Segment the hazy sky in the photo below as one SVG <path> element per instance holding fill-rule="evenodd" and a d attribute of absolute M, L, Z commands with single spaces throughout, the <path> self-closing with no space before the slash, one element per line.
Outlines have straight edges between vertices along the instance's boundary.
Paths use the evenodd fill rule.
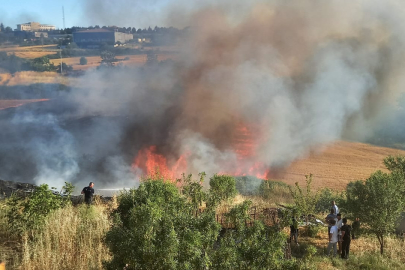
<path fill-rule="evenodd" d="M 58 28 L 63 28 L 62 9 L 63 5 L 65 9 L 65 17 L 66 27 L 70 27 L 75 25 L 82 24 L 80 19 L 83 13 L 82 0 L 0 0 L 0 22 L 15 29 L 17 24 L 35 21 L 45 24 L 50 24 L 54 25 Z"/>
<path fill-rule="evenodd" d="M 54 25 L 58 28 L 63 28 L 62 9 L 64 5 L 65 15 L 65 23 L 66 27 L 79 26 L 86 26 L 98 24 L 100 25 L 115 25 L 129 27 L 144 28 L 149 26 L 154 27 L 155 25 L 164 26 L 169 25 L 162 25 L 161 16 L 157 16 L 171 0 L 150 0 L 146 1 L 134 0 L 0 0 L 0 22 L 15 29 L 17 24 L 33 21 L 39 22 L 43 24 L 50 24 Z"/>

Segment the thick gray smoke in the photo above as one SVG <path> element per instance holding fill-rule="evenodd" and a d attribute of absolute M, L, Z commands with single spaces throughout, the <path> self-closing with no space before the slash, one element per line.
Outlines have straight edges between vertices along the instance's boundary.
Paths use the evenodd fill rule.
<path fill-rule="evenodd" d="M 104 174 L 108 175 L 106 182 L 133 181 L 140 171 L 131 167 L 139 150 L 152 145 L 173 164 L 183 155 L 187 161 L 187 172 L 235 172 L 249 173 L 248 169 L 258 163 L 268 168 L 284 166 L 314 150 L 340 139 L 365 140 L 385 118 L 388 108 L 393 107 L 403 85 L 405 34 L 404 4 L 399 1 L 385 1 L 382 5 L 377 1 L 314 1 L 237 1 L 205 4 L 159 1 L 145 17 L 153 25 L 165 20 L 168 25 L 190 26 L 189 36 L 178 45 L 179 53 L 174 62 L 141 69 L 118 69 L 111 71 L 89 71 L 81 80 L 81 89 L 70 95 L 67 99 L 78 106 L 73 115 L 80 120 L 95 117 L 85 129 L 63 137 L 67 142 L 61 150 L 65 154 L 57 158 L 50 145 L 41 149 L 50 151 L 52 160 L 67 160 L 37 175 L 42 180 L 60 170 L 60 178 L 85 179 L 99 179 Z M 93 10 L 90 19 L 101 24 L 136 24 L 137 17 L 129 16 L 133 1 L 114 1 L 114 8 L 107 8 L 109 1 L 87 1 L 85 6 Z M 242 147 L 250 146 L 242 164 L 235 141 L 240 140 L 240 130 L 247 130 L 247 140 Z M 65 164 L 76 164 L 72 170 L 67 170 Z M 39 159 L 40 164 L 49 164 L 48 160 Z M 84 169 L 83 160 L 92 165 Z"/>

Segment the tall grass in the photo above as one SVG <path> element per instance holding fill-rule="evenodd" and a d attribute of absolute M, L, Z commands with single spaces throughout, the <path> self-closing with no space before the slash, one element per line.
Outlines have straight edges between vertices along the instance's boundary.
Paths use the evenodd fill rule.
<path fill-rule="evenodd" d="M 69 206 L 51 213 L 47 219 L 42 230 L 36 233 L 32 240 L 26 235 L 23 236 L 22 247 L 21 269 L 33 270 L 76 269 L 102 269 L 102 261 L 110 259 L 109 251 L 104 244 L 103 239 L 105 234 L 109 229 L 111 224 L 108 215 L 108 209 L 103 205 L 89 207 L 82 205 L 78 207 Z"/>

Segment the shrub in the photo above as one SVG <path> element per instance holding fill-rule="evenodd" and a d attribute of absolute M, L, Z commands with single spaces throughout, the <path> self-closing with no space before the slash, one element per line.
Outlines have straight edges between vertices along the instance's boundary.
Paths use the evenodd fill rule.
<path fill-rule="evenodd" d="M 295 184 L 295 188 L 289 187 L 292 198 L 293 197 L 295 205 L 295 210 L 296 208 L 297 212 L 304 215 L 307 223 L 308 223 L 308 219 L 311 214 L 314 214 L 315 210 L 316 202 L 317 202 L 319 197 L 318 193 L 312 192 L 311 188 L 312 178 L 312 174 L 304 176 L 306 177 L 306 185 L 304 191 L 299 185 L 297 181 Z"/>
<path fill-rule="evenodd" d="M 86 57 L 82 56 L 80 59 L 80 65 L 87 65 L 87 61 Z"/>
<path fill-rule="evenodd" d="M 237 193 L 236 188 L 236 182 L 234 177 L 226 175 L 219 175 L 215 174 L 210 180 L 209 201 L 209 205 L 212 206 L 217 205 L 222 201 L 234 198 Z"/>
<path fill-rule="evenodd" d="M 265 199 L 270 199 L 276 197 L 280 198 L 284 197 L 286 198 L 290 198 L 291 196 L 289 189 L 290 186 L 288 184 L 281 182 L 269 180 L 263 180 L 260 185 L 259 188 L 259 195 Z"/>
<path fill-rule="evenodd" d="M 127 269 L 203 269 L 210 264 L 209 254 L 212 250 L 220 229 L 219 225 L 215 220 L 215 213 L 208 210 L 197 216 L 195 216 L 193 204 L 180 194 L 177 188 L 171 183 L 159 179 L 147 181 L 141 184 L 137 190 L 133 189 L 120 195 L 118 199 L 119 205 L 115 214 L 114 227 L 107 233 L 106 242 L 114 258 L 105 264 L 108 269 L 121 269 L 128 263 Z"/>
<path fill-rule="evenodd" d="M 252 176 L 242 176 L 238 177 L 235 177 L 235 181 L 236 189 L 238 193 L 245 196 L 254 195 L 258 194 L 260 185 L 262 184 L 263 180 Z"/>
<path fill-rule="evenodd" d="M 338 207 L 343 200 L 343 196 L 341 193 L 335 192 L 328 188 L 323 188 L 319 193 L 319 197 L 316 203 L 315 210 L 317 212 L 330 212 L 331 204 L 332 201 L 336 201 Z"/>
<path fill-rule="evenodd" d="M 289 262 L 284 260 L 284 253 L 286 241 L 286 236 L 275 228 L 266 226 L 260 221 L 253 222 L 252 226 L 247 226 L 246 223 L 250 218 L 247 211 L 251 205 L 251 201 L 246 201 L 241 204 L 234 207 L 227 216 L 229 222 L 235 225 L 234 229 L 227 230 L 224 236 L 220 239 L 219 246 L 213 255 L 212 269 L 284 269 Z"/>
<path fill-rule="evenodd" d="M 305 226 L 300 229 L 300 234 L 301 236 L 316 237 L 321 229 L 322 229 L 322 226 L 315 224 L 310 224 Z"/>
<path fill-rule="evenodd" d="M 7 201 L 8 210 L 7 215 L 9 225 L 12 231 L 18 234 L 22 234 L 24 231 L 39 229 L 43 224 L 46 217 L 53 211 L 70 204 L 70 194 L 74 187 L 70 184 L 66 183 L 65 187 L 68 191 L 67 196 L 63 196 L 56 194 L 45 184 L 36 187 L 32 194 L 25 198 L 14 195 Z"/>

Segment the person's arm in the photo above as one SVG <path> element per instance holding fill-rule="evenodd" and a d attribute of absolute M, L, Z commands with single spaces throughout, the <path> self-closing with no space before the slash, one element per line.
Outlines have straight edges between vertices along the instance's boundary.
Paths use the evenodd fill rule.
<path fill-rule="evenodd" d="M 345 234 L 345 230 L 342 230 L 341 241 L 343 241 L 343 238 Z"/>
<path fill-rule="evenodd" d="M 83 191 L 82 189 L 81 194 L 85 194 L 84 193 L 85 188 L 83 188 Z"/>
<path fill-rule="evenodd" d="M 333 232 L 329 233 L 329 242 L 331 242 L 332 237 L 333 233 L 331 233 Z"/>

